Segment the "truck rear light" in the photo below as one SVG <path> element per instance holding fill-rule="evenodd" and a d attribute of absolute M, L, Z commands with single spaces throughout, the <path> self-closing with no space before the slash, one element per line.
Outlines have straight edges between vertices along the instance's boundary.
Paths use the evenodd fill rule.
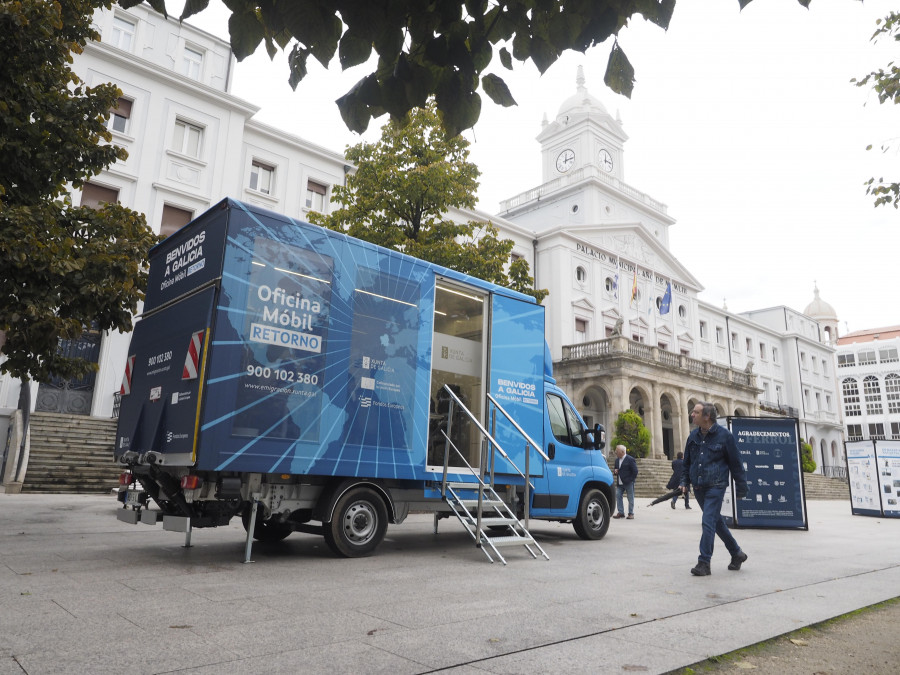
<path fill-rule="evenodd" d="M 122 472 L 119 477 L 119 484 L 124 486 L 129 485 L 134 482 L 134 476 L 129 472 Z"/>
<path fill-rule="evenodd" d="M 193 475 L 186 475 L 181 478 L 181 488 L 186 490 L 190 489 L 190 490 L 199 488 L 202 482 L 199 476 Z"/>

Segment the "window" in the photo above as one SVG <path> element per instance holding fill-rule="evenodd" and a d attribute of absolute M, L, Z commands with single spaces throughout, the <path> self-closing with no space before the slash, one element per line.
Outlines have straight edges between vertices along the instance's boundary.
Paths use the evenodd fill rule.
<path fill-rule="evenodd" d="M 582 427 L 576 415 L 561 397 L 553 394 L 546 394 L 548 416 L 552 433 L 557 440 L 568 445 L 581 447 L 581 435 Z"/>
<path fill-rule="evenodd" d="M 884 363 L 897 362 L 900 358 L 898 358 L 898 348 L 883 348 L 879 350 L 879 362 Z"/>
<path fill-rule="evenodd" d="M 845 416 L 849 417 L 854 416 L 861 416 L 860 400 L 857 382 L 854 378 L 847 378 L 842 383 L 843 400 L 844 402 Z"/>
<path fill-rule="evenodd" d="M 637 334 L 632 334 L 632 339 L 634 342 L 644 344 L 645 340 L 644 336 Z"/>
<path fill-rule="evenodd" d="M 658 342 L 658 347 L 663 350 L 666 351 L 668 350 L 668 346 L 667 343 L 662 342 Z"/>
<path fill-rule="evenodd" d="M 831 412 L 832 408 L 832 400 L 830 395 L 826 395 L 826 411 Z"/>
<path fill-rule="evenodd" d="M 876 354 L 875 350 L 868 350 L 864 351 L 860 351 L 858 357 L 859 355 L 859 365 L 870 365 L 876 363 Z"/>
<path fill-rule="evenodd" d="M 884 440 L 884 427 L 883 423 L 870 423 L 868 426 L 869 434 L 869 438 L 873 440 Z"/>
<path fill-rule="evenodd" d="M 525 257 L 519 253 L 511 252 L 510 257 L 510 264 L 514 263 L 519 260 L 521 260 Z"/>
<path fill-rule="evenodd" d="M 724 337 L 723 329 L 721 327 L 717 326 L 715 330 L 716 334 L 716 343 L 720 345 L 724 344 L 723 343 Z"/>
<path fill-rule="evenodd" d="M 81 206 L 96 208 L 104 203 L 108 203 L 113 204 L 118 203 L 118 189 L 106 187 L 87 182 L 82 188 Z"/>
<path fill-rule="evenodd" d="M 699 321 L 699 333 L 701 339 L 707 339 L 707 324 L 703 321 Z"/>
<path fill-rule="evenodd" d="M 806 353 L 801 351 L 800 356 L 800 362 L 801 368 L 806 369 L 807 369 L 807 362 Z"/>
<path fill-rule="evenodd" d="M 731 335 L 731 345 L 732 349 L 737 350 L 738 348 L 738 335 L 736 332 L 732 332 Z"/>
<path fill-rule="evenodd" d="M 888 414 L 893 414 L 900 413 L 900 375 L 894 373 L 890 373 L 885 378 L 885 391 L 888 409 Z"/>
<path fill-rule="evenodd" d="M 181 68 L 182 74 L 192 79 L 199 80 L 202 72 L 203 53 L 197 49 L 191 48 L 186 46 L 183 54 Z"/>
<path fill-rule="evenodd" d="M 586 270 L 581 266 L 576 267 L 575 275 L 576 279 L 579 283 L 585 283 L 587 276 Z"/>
<path fill-rule="evenodd" d="M 816 409 L 818 411 L 822 410 L 821 401 L 821 396 L 819 392 L 815 393 Z"/>
<path fill-rule="evenodd" d="M 135 33 L 136 25 L 134 22 L 119 16 L 114 16 L 113 23 L 112 34 L 109 43 L 113 46 L 126 51 L 131 51 Z"/>
<path fill-rule="evenodd" d="M 818 362 L 817 357 L 813 356 L 811 357 L 812 369 L 814 373 L 818 373 Z"/>
<path fill-rule="evenodd" d="M 772 355 L 772 360 L 774 364 L 778 364 L 778 351 L 776 347 L 772 347 L 771 353 Z"/>
<path fill-rule="evenodd" d="M 110 115 L 106 126 L 111 130 L 120 133 L 126 133 L 128 129 L 132 108 L 132 101 L 125 98 L 118 98 L 115 107 L 110 108 Z"/>
<path fill-rule="evenodd" d="M 783 394 L 782 396 L 783 391 L 781 385 L 776 385 L 775 389 L 776 395 L 776 401 L 779 405 L 783 399 Z"/>
<path fill-rule="evenodd" d="M 762 383 L 763 391 L 763 400 L 767 401 L 769 400 L 770 390 L 769 384 L 768 382 L 764 382 Z"/>
<path fill-rule="evenodd" d="M 823 376 L 827 376 L 828 374 L 827 360 L 824 357 L 821 361 L 822 372 Z"/>
<path fill-rule="evenodd" d="M 575 343 L 580 344 L 586 342 L 587 338 L 588 323 L 585 319 L 575 318 Z"/>
<path fill-rule="evenodd" d="M 804 404 L 807 409 L 811 408 L 810 407 L 810 401 L 809 390 L 805 388 L 803 393 L 804 399 Z"/>
<path fill-rule="evenodd" d="M 851 354 L 837 354 L 838 366 L 839 368 L 855 366 L 855 355 L 851 353 Z"/>
<path fill-rule="evenodd" d="M 175 124 L 172 143 L 172 150 L 181 154 L 196 158 L 200 156 L 203 129 L 197 126 L 180 119 L 176 119 Z"/>
<path fill-rule="evenodd" d="M 187 210 L 166 204 L 163 208 L 160 231 L 161 235 L 167 237 L 180 229 L 191 221 L 193 217 L 193 213 Z"/>
<path fill-rule="evenodd" d="M 866 405 L 866 412 L 870 415 L 879 415 L 883 413 L 881 398 L 880 385 L 878 378 L 874 376 L 867 376 L 863 381 L 863 392 Z"/>
<path fill-rule="evenodd" d="M 746 338 L 745 345 L 746 349 L 745 350 L 747 354 L 751 354 L 752 352 L 752 339 L 750 338 Z"/>
<path fill-rule="evenodd" d="M 616 287 L 617 285 L 615 281 L 610 277 L 605 278 L 605 289 L 608 294 L 615 294 L 617 289 Z"/>
<path fill-rule="evenodd" d="M 327 186 L 308 179 L 305 204 L 307 209 L 323 213 L 325 212 L 325 199 L 327 192 Z M 513 262 L 522 256 L 516 257 L 515 253 L 511 259 Z"/>
<path fill-rule="evenodd" d="M 683 305 L 679 305 L 678 310 L 678 316 L 683 319 L 686 317 L 686 309 Z"/>
<path fill-rule="evenodd" d="M 761 360 L 766 360 L 767 358 L 767 353 L 766 346 L 763 342 L 759 342 L 759 356 Z"/>
<path fill-rule="evenodd" d="M 858 424 L 851 424 L 847 426 L 848 440 L 852 441 L 863 440 L 862 430 L 862 426 Z"/>
<path fill-rule="evenodd" d="M 891 434 L 892 440 L 900 440 L 900 422 L 891 422 Z"/>
<path fill-rule="evenodd" d="M 271 194 L 273 188 L 274 176 L 274 168 L 263 164 L 257 161 L 253 161 L 251 171 L 249 188 L 264 194 Z"/>

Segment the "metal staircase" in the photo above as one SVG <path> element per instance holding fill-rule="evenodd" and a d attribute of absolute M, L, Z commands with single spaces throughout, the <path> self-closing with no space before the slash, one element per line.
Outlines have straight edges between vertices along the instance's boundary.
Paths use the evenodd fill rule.
<path fill-rule="evenodd" d="M 447 420 L 453 420 L 453 406 L 457 406 L 475 426 L 483 438 L 481 469 L 475 469 L 466 460 L 464 456 L 450 439 L 451 425 L 440 431 L 444 438 L 444 457 L 441 496 L 492 564 L 497 557 L 504 565 L 508 564 L 498 549 L 513 546 L 522 546 L 536 559 L 539 554 L 549 561 L 549 556 L 527 530 L 529 495 L 533 487 L 528 479 L 529 448 L 533 447 L 546 458 L 539 445 L 531 439 L 489 393 L 488 400 L 507 418 L 526 440 L 526 470 L 523 474 L 496 441 L 493 434 L 488 432 L 448 386 L 445 390 L 450 396 L 450 413 Z M 494 461 L 497 451 L 510 463 L 524 480 L 524 523 L 515 515 L 508 502 L 500 497 L 494 489 Z M 448 482 L 449 456 L 451 448 L 477 482 Z M 437 532 L 439 515 L 435 514 L 434 531 Z M 491 426 L 496 427 L 496 412 Z M 490 466 L 490 472 L 487 476 L 485 466 Z"/>

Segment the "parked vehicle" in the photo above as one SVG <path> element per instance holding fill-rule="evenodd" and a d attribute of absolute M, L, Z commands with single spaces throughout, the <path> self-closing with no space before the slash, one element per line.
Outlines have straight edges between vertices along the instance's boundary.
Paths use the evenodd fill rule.
<path fill-rule="evenodd" d="M 123 386 L 115 455 L 123 470 L 120 521 L 163 524 L 166 529 L 190 533 L 192 528 L 221 526 L 239 515 L 256 540 L 280 540 L 294 531 L 321 533 L 335 554 L 351 557 L 371 554 L 383 539 L 388 523 L 401 523 L 412 509 L 433 511 L 440 517 L 457 514 L 489 557 L 502 544 L 521 543 L 536 551 L 527 533 L 523 519 L 536 518 L 572 523 L 580 538 L 601 539 L 608 529 L 613 479 L 603 456 L 603 427 L 589 429 L 553 378 L 544 335 L 544 309 L 528 296 L 316 226 L 227 198 L 155 247 L 150 254 L 149 284 L 143 314 L 134 329 Z"/>

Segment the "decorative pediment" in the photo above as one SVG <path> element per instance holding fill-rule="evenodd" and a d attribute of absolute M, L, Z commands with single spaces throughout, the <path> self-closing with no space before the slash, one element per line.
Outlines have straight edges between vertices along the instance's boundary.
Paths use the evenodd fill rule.
<path fill-rule="evenodd" d="M 680 343 L 689 344 L 693 344 L 693 339 L 689 333 L 685 332 L 678 335 L 678 339 Z"/>
<path fill-rule="evenodd" d="M 586 313 L 593 314 L 595 310 L 595 305 L 586 297 L 583 296 L 572 301 L 572 305 L 573 309 L 579 310 Z"/>

